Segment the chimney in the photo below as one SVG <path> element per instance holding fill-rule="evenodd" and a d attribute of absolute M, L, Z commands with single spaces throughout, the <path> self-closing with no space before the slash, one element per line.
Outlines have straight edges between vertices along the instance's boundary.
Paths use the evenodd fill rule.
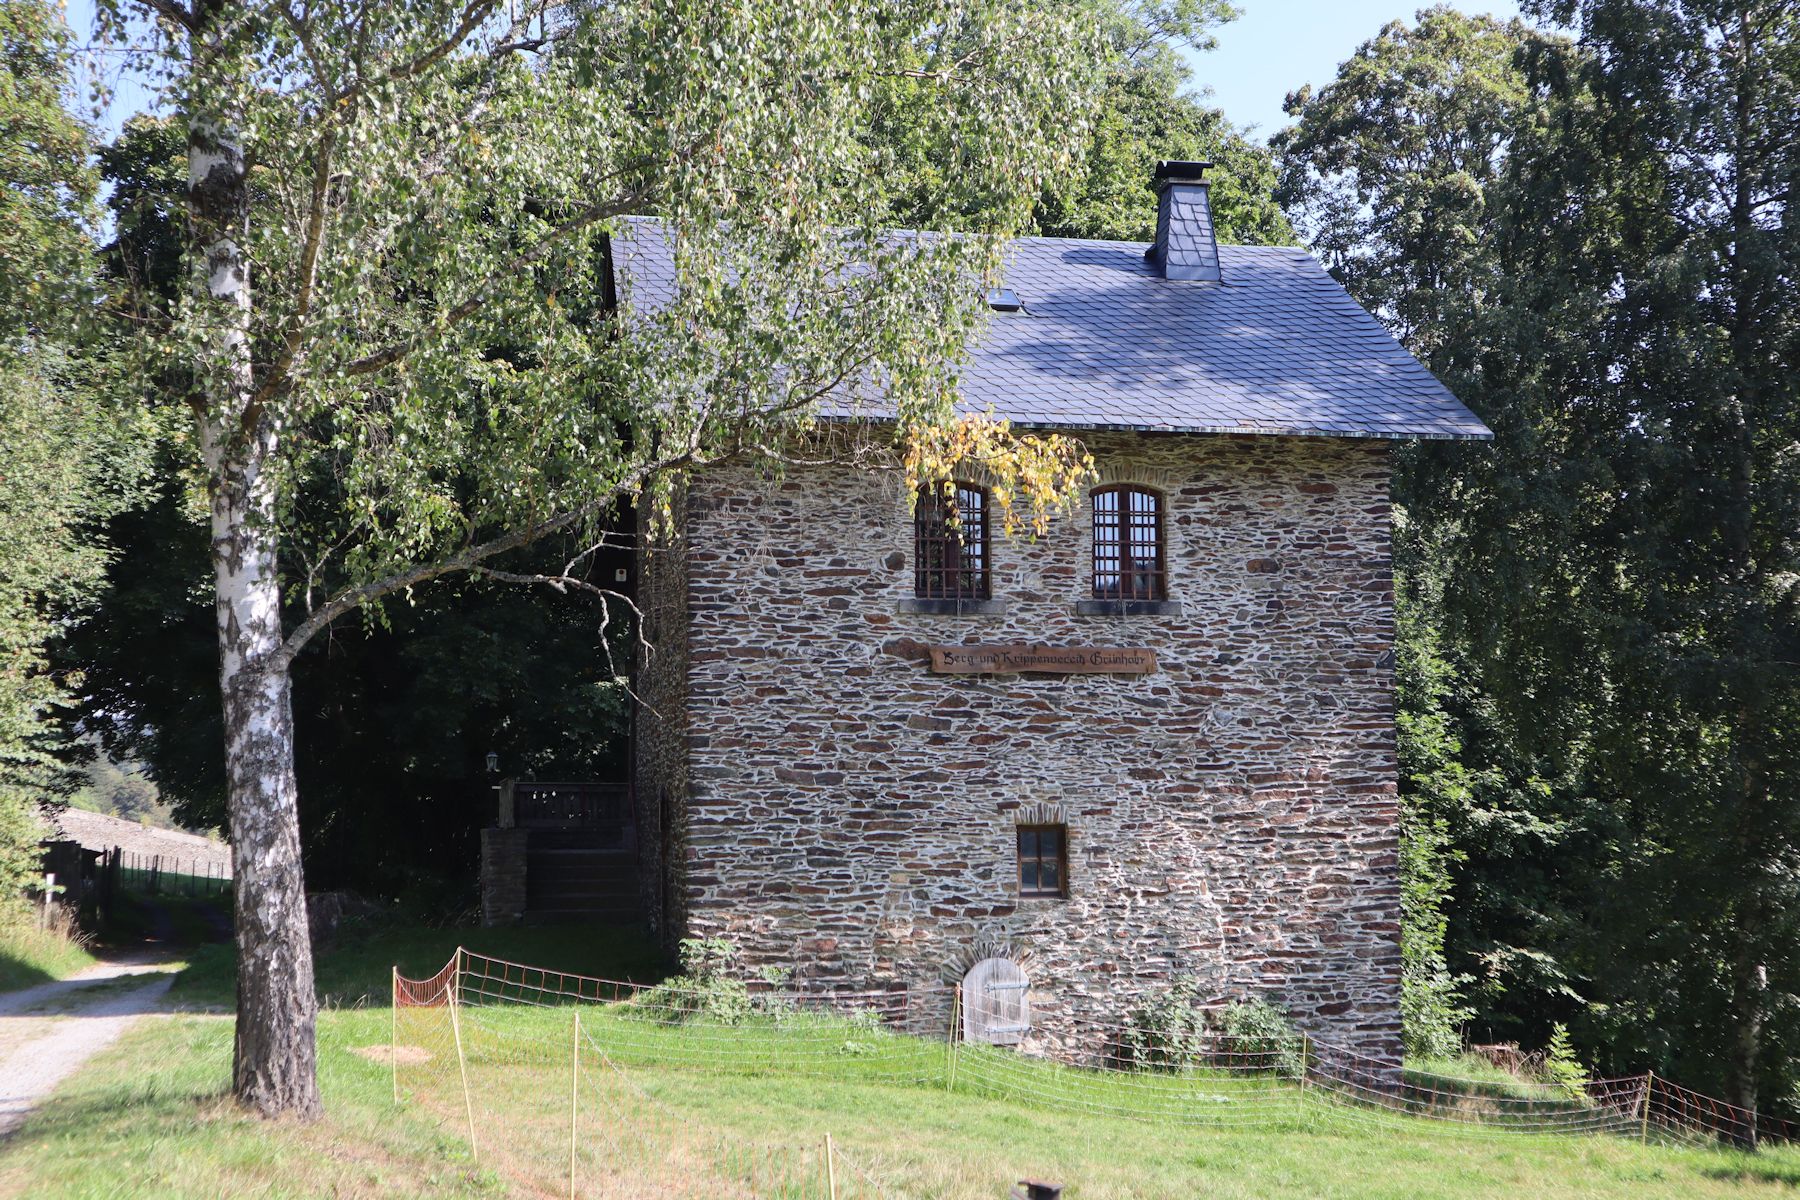
<path fill-rule="evenodd" d="M 1189 281 L 1219 281 L 1221 274 L 1205 173 L 1213 164 L 1208 162 L 1158 161 L 1154 173 L 1154 186 L 1158 194 L 1158 215 L 1155 241 L 1144 256 L 1166 279 Z"/>

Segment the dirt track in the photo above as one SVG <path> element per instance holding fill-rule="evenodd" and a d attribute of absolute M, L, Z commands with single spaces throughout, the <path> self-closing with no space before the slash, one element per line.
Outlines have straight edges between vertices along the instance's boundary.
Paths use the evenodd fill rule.
<path fill-rule="evenodd" d="M 142 955 L 101 963 L 67 980 L 48 983 L 0 996 L 0 1137 L 10 1134 L 41 1101 L 90 1058 L 113 1042 L 141 1016 L 158 1010 L 173 978 L 167 964 Z M 143 982 L 128 982 L 142 976 Z"/>

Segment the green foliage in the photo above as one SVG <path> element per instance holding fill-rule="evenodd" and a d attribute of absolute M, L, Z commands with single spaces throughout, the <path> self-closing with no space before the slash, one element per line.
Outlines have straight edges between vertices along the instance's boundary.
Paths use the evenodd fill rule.
<path fill-rule="evenodd" d="M 682 973 L 651 988 L 635 999 L 632 1006 L 670 1023 L 699 1018 L 711 1023 L 736 1026 L 760 1011 L 745 982 L 728 973 L 739 963 L 736 944 L 725 938 L 687 938 L 680 941 L 677 954 Z"/>
<path fill-rule="evenodd" d="M 1429 615 L 1438 596 L 1428 573 L 1413 574 L 1397 596 L 1396 698 L 1397 751 L 1402 781 L 1400 867 L 1402 926 L 1401 1016 L 1405 1048 L 1409 1057 L 1452 1057 L 1462 1048 L 1462 1027 L 1475 1012 L 1462 1002 L 1462 990 L 1473 977 L 1451 974 L 1445 956 L 1454 867 L 1467 857 L 1449 838 L 1450 816 L 1466 811 L 1472 792 L 1469 772 L 1459 757 L 1462 749 L 1443 706 L 1454 680 Z M 1404 512 L 1397 524 L 1400 539 L 1408 536 Z"/>
<path fill-rule="evenodd" d="M 138 768 L 130 764 L 121 765 L 103 752 L 96 752 L 85 766 L 79 789 L 68 798 L 70 806 L 138 822 L 143 825 L 169 829 L 178 828 L 167 805 L 162 802 L 155 784 Z M 93 739 L 84 739 L 91 747 Z"/>
<path fill-rule="evenodd" d="M 38 807 L 68 793 L 76 780 L 60 758 L 70 743 L 53 719 L 72 679 L 51 673 L 47 656 L 51 643 L 95 593 L 106 555 L 90 526 L 120 505 L 135 479 L 137 454 L 130 422 L 82 383 L 104 370 L 104 362 L 80 344 L 93 292 L 88 232 L 97 180 L 87 164 L 88 131 L 63 108 L 72 83 L 69 34 L 56 7 L 23 0 L 0 7 L 0 301 L 0 900 L 15 893 L 34 866 Z"/>
<path fill-rule="evenodd" d="M 66 108 L 74 87 L 70 64 L 73 40 L 58 6 L 41 0 L 10 0 L 0 11 L 0 179 L 6 185 L 0 189 L 0 355 L 15 356 L 41 338 L 65 335 L 92 292 L 86 227 L 92 219 L 98 180 L 88 163 L 90 132 Z"/>
<path fill-rule="evenodd" d="M 1147 241 L 1153 237 L 1157 202 L 1150 184 L 1154 163 L 1164 158 L 1214 161 L 1212 204 L 1218 235 L 1222 241 L 1247 244 L 1286 244 L 1294 235 L 1274 196 L 1276 177 L 1273 156 L 1190 88 L 1191 71 L 1178 48 L 1211 49 L 1211 29 L 1237 16 L 1233 7 L 1215 0 L 1173 0 L 1163 3 L 1133 3 L 1105 0 L 1094 8 L 1108 48 L 1104 83 L 1096 98 L 1089 132 L 1066 169 L 1048 177 L 1031 214 L 1031 226 L 1041 235 Z M 970 207 L 946 186 L 945 164 L 935 146 L 923 136 L 922 110 L 935 102 L 929 92 L 905 81 L 891 84 L 865 138 L 880 152 L 888 223 L 902 227 L 965 229 L 981 227 L 992 215 Z"/>
<path fill-rule="evenodd" d="M 905 430 L 950 424 L 959 349 L 985 316 L 980 280 L 996 263 L 990 239 L 897 243 L 877 239 L 882 185 L 859 138 L 893 79 L 922 90 L 913 134 L 938 168 L 945 204 L 972 214 L 981 233 L 1014 229 L 1086 120 L 1094 50 L 1079 7 L 1064 5 L 825 6 L 796 21 L 785 4 L 674 7 L 655 0 L 568 9 L 546 42 L 509 37 L 507 20 L 465 23 L 462 4 L 317 7 L 297 22 L 234 20 L 206 6 L 191 37 L 216 49 L 196 56 L 172 45 L 169 69 L 183 111 L 239 130 L 264 186 L 251 188 L 243 252 L 260 267 L 247 318 L 251 341 L 278 347 L 248 384 L 285 442 L 267 463 L 293 564 L 288 580 L 316 605 L 375 605 L 417 566 L 456 558 L 474 542 L 567 529 L 593 545 L 622 504 L 651 489 L 659 512 L 679 470 L 755 447 L 777 457 L 791 436 L 808 432 L 823 390 L 865 403 L 877 385 Z M 167 298 L 140 294 L 145 364 L 188 364 L 218 431 L 247 400 L 206 289 L 183 284 Z M 667 296 L 612 295 L 605 265 L 629 212 L 659 212 L 678 238 L 677 275 Z M 534 4 L 516 12 L 520 29 L 541 15 Z M 190 260 L 187 284 L 210 268 Z"/>
<path fill-rule="evenodd" d="M 725 977 L 739 962 L 739 953 L 734 941 L 721 937 L 706 938 L 685 938 L 680 940 L 678 947 L 678 962 L 684 975 L 695 981 L 705 981 Z"/>
<path fill-rule="evenodd" d="M 1263 997 L 1252 997 L 1230 1003 L 1209 1013 L 1210 1022 L 1218 1037 L 1220 1050 L 1229 1055 L 1247 1056 L 1262 1069 L 1275 1071 L 1289 1078 L 1299 1078 L 1305 1071 L 1304 1043 L 1294 1023 L 1281 1009 Z"/>
<path fill-rule="evenodd" d="M 1180 1070 L 1203 1060 L 1207 1043 L 1208 1029 L 1203 995 L 1197 980 L 1179 980 L 1168 989 L 1152 994 L 1130 1012 L 1122 1039 L 1121 1055 L 1130 1065 L 1147 1070 Z"/>
<path fill-rule="evenodd" d="M 1157 201 L 1149 183 L 1156 160 L 1189 159 L 1215 162 L 1211 197 L 1217 235 L 1221 241 L 1242 244 L 1285 244 L 1294 241 L 1289 223 L 1274 199 L 1276 173 L 1272 155 L 1195 94 L 1182 90 L 1180 77 L 1167 68 L 1116 69 L 1108 79 L 1084 160 L 1046 189 L 1033 217 L 1040 231 L 1049 236 L 1148 241 L 1154 237 Z"/>
<path fill-rule="evenodd" d="M 1795 756 L 1800 660 L 1800 466 L 1788 449 L 1800 440 L 1800 344 L 1793 325 L 1800 247 L 1785 199 L 1799 170 L 1800 14 L 1763 0 L 1732 8 L 1670 0 L 1574 0 L 1533 6 L 1572 30 L 1575 40 L 1440 8 L 1382 30 L 1322 90 L 1292 98 L 1296 126 L 1281 137 L 1284 195 L 1299 226 L 1358 298 L 1382 316 L 1496 431 L 1491 447 L 1420 446 L 1398 454 L 1394 493 L 1406 512 L 1395 546 L 1399 591 L 1428 603 L 1432 620 L 1401 623 L 1402 746 L 1410 854 L 1408 908 L 1437 891 L 1450 970 L 1476 976 L 1468 995 L 1485 1029 L 1531 1043 L 1558 1024 L 1609 1072 L 1656 1067 L 1763 1108 L 1790 1093 L 1800 1010 L 1776 998 L 1800 992 L 1800 875 L 1792 870 L 1800 827 L 1800 762 Z M 1449 871 L 1454 902 L 1444 906 L 1432 858 Z M 1436 661 L 1437 687 L 1420 687 L 1418 666 Z"/>
<path fill-rule="evenodd" d="M 1562 1090 L 1572 1099 L 1587 1100 L 1587 1086 L 1591 1081 L 1589 1074 L 1576 1053 L 1566 1025 L 1559 1022 L 1553 1025 L 1551 1037 L 1546 1048 L 1543 1075 L 1546 1080 Z"/>
<path fill-rule="evenodd" d="M 1222 1060 L 1242 1068 L 1245 1062 L 1295 1079 L 1304 1072 L 1304 1040 L 1286 1013 L 1260 996 L 1206 1008 L 1207 997 L 1196 980 L 1178 980 L 1172 986 L 1145 999 L 1129 1013 L 1119 1049 L 1124 1062 L 1141 1070 L 1180 1071 Z"/>

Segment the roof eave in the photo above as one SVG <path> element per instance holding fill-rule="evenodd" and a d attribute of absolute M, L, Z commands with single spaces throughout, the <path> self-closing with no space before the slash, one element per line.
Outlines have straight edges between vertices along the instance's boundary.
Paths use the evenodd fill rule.
<path fill-rule="evenodd" d="M 1311 438 L 1349 440 L 1427 441 L 1465 441 L 1484 442 L 1493 440 L 1492 430 L 1409 429 L 1387 430 L 1343 427 L 1263 425 L 1143 424 L 1124 422 L 1053 422 L 1006 418 L 1010 425 L 1021 429 L 1170 434 L 1183 435 Z M 824 413 L 817 419 L 831 422 L 884 424 L 892 422 L 894 417 L 874 414 Z"/>

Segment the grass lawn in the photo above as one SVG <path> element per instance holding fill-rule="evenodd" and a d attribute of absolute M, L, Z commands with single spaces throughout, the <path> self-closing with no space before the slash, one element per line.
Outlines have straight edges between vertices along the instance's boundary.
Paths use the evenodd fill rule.
<path fill-rule="evenodd" d="M 817 1148 L 828 1131 L 842 1153 L 839 1197 L 934 1197 L 943 1200 L 998 1200 L 1018 1177 L 1037 1176 L 1065 1183 L 1070 1200 L 1106 1197 L 1642 1197 L 1793 1196 L 1800 1185 L 1800 1153 L 1783 1149 L 1752 1156 L 1716 1150 L 1644 1147 L 1620 1138 L 1458 1134 L 1438 1126 L 1278 1103 L 1268 1088 L 1252 1103 L 1214 1079 L 1150 1085 L 1218 1090 L 1222 1121 L 1239 1110 L 1253 1123 L 1185 1126 L 1129 1120 L 1102 1113 L 1097 1082 L 1076 1091 L 1045 1073 L 1045 1103 L 1019 1103 L 981 1094 L 982 1058 L 968 1057 L 956 1090 L 883 1080 L 936 1069 L 925 1049 L 893 1056 L 826 1022 L 723 1038 L 584 1007 L 583 1023 L 610 1058 L 585 1049 L 577 1085 L 578 1171 L 582 1195 L 780 1195 L 770 1181 L 812 1181 L 803 1195 L 819 1196 Z M 246 1119 L 223 1100 L 230 1054 L 229 1018 L 201 1013 L 151 1018 L 59 1092 L 0 1153 L 0 1194 L 76 1196 L 527 1196 L 567 1194 L 572 1044 L 569 1010 L 467 1009 L 462 1024 L 481 1165 L 470 1160 L 464 1102 L 446 1009 L 402 1013 L 404 1106 L 392 1105 L 386 974 L 396 956 L 413 975 L 435 970 L 459 940 L 519 959 L 605 974 L 653 974 L 654 959 L 638 947 L 583 931 L 388 931 L 349 942 L 320 961 L 321 989 L 349 999 L 320 1017 L 320 1067 L 329 1116 L 312 1126 Z M 764 1044 L 784 1036 L 810 1056 L 813 1077 L 771 1072 Z M 203 960 L 180 986 L 190 1004 L 217 997 L 221 967 Z M 688 1051 L 685 1067 L 648 1066 L 660 1040 Z M 991 1071 L 1027 1069 L 1007 1054 L 987 1065 Z"/>

